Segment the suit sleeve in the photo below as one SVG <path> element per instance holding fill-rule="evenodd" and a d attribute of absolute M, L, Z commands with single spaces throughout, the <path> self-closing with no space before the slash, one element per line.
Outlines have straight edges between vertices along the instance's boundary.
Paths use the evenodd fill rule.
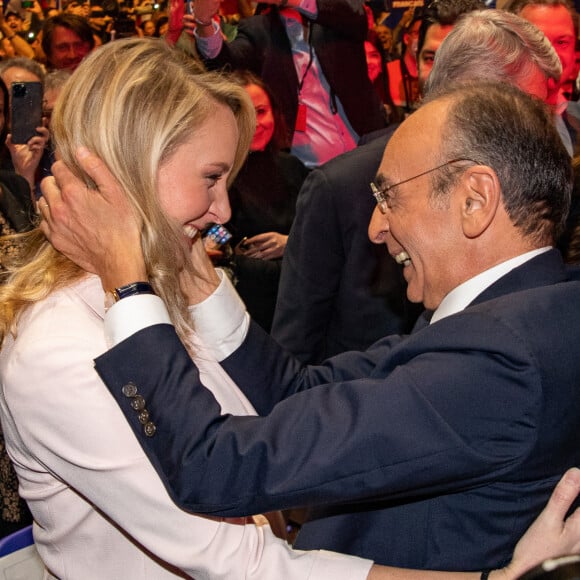
<path fill-rule="evenodd" d="M 252 326 L 244 343 L 223 365 L 261 413 L 270 406 L 270 413 L 263 417 L 221 416 L 212 395 L 200 384 L 198 373 L 169 325 L 142 330 L 96 360 L 96 368 L 115 397 L 176 502 L 186 509 L 207 514 L 238 515 L 283 508 L 383 498 L 404 498 L 457 491 L 493 480 L 522 461 L 533 443 L 541 394 L 539 373 L 519 337 L 510 338 L 511 329 L 498 329 L 505 340 L 500 354 L 496 348 L 497 324 L 481 315 L 440 322 L 402 342 L 379 342 L 363 354 L 345 353 L 320 366 L 302 368 L 265 334 Z M 132 380 L 146 400 L 158 432 L 147 439 L 121 388 Z"/>
<path fill-rule="evenodd" d="M 359 0 L 317 0 L 318 14 L 316 21 L 319 25 L 326 27 L 345 36 L 361 42 L 365 40 L 368 30 L 367 18 L 363 3 Z"/>
<path fill-rule="evenodd" d="M 263 47 L 268 46 L 269 42 L 264 37 L 267 33 L 254 18 L 241 20 L 236 37 L 232 42 L 223 42 L 219 53 L 214 59 L 204 59 L 206 66 L 211 70 L 221 69 L 225 67 L 233 70 L 242 69 L 246 69 L 250 70 L 256 74 L 260 75 L 262 70 L 263 54 Z"/>
<path fill-rule="evenodd" d="M 333 189 L 322 170 L 314 170 L 305 181 L 298 197 L 295 217 L 285 250 L 276 306 L 271 334 L 280 344 L 300 360 L 306 363 L 322 360 L 325 349 L 325 339 L 345 259 L 333 199 Z M 322 244 L 325 251 L 319 251 Z"/>

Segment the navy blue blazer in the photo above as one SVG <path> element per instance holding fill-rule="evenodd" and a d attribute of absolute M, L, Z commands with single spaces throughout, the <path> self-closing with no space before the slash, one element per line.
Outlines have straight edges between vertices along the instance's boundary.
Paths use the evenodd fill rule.
<path fill-rule="evenodd" d="M 221 417 L 212 395 L 200 385 L 197 371 L 170 325 L 159 325 L 141 331 L 96 360 L 96 368 L 120 406 L 175 501 L 192 512 L 233 516 L 296 506 L 332 506 L 304 529 L 308 547 L 327 547 L 374 558 L 377 562 L 423 568 L 466 570 L 500 566 L 507 561 L 518 538 L 542 508 L 557 480 L 568 467 L 580 464 L 578 421 L 580 414 L 580 359 L 577 346 L 580 338 L 580 270 L 565 267 L 557 250 L 539 256 L 501 278 L 462 312 L 414 331 L 411 335 L 386 337 L 364 352 L 343 353 L 316 367 L 303 367 L 254 324 L 244 343 L 222 364 L 264 417 Z M 148 438 L 121 387 L 132 380 L 145 399 L 157 432 Z"/>

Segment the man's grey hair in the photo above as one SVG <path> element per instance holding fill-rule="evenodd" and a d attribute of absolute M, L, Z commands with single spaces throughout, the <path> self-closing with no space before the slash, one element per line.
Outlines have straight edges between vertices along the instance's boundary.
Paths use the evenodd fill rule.
<path fill-rule="evenodd" d="M 552 78 L 558 81 L 562 71 L 561 63 L 551 44 L 537 27 L 517 15 L 499 10 L 483 10 L 469 13 L 463 16 L 446 38 L 436 53 L 435 62 L 425 87 L 425 94 L 437 93 L 453 82 L 466 82 L 478 80 L 505 82 L 517 86 L 531 74 L 534 66 L 538 67 L 547 78 Z"/>
<path fill-rule="evenodd" d="M 71 76 L 71 71 L 67 69 L 58 70 L 52 71 L 46 74 L 44 80 L 44 91 L 46 92 L 52 90 L 60 90 L 64 86 Z"/>
<path fill-rule="evenodd" d="M 0 75 L 4 73 L 7 70 L 14 67 L 24 69 L 38 77 L 41 82 L 44 82 L 45 71 L 42 65 L 32 59 L 25 57 L 14 57 L 0 62 Z"/>

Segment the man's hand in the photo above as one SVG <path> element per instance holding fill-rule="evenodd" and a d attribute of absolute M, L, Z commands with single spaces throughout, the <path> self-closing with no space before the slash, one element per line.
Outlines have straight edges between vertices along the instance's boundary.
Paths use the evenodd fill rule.
<path fill-rule="evenodd" d="M 506 570 L 506 578 L 517 578 L 528 570 L 546 559 L 563 555 L 580 553 L 580 507 L 567 520 L 563 519 L 580 492 L 580 469 L 574 468 L 566 472 L 554 490 L 545 508 L 518 543 L 515 549 L 512 561 Z"/>
<path fill-rule="evenodd" d="M 196 18 L 202 21 L 208 22 L 212 20 L 215 15 L 220 11 L 221 0 L 193 0 L 193 7 L 194 13 Z"/>
<path fill-rule="evenodd" d="M 148 280 L 143 257 L 140 238 L 141 225 L 135 215 L 121 187 L 101 160 L 85 149 L 80 149 L 77 155 L 78 163 L 97 185 L 97 189 L 91 189 L 79 179 L 60 161 L 53 165 L 53 177 L 42 181 L 43 196 L 37 204 L 43 219 L 40 227 L 54 247 L 85 270 L 100 275 L 104 290 L 108 290 L 136 281 Z"/>

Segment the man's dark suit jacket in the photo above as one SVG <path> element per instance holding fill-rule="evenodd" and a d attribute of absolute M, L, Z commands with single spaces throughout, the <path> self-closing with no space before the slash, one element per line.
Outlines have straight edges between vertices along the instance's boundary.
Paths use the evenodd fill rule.
<path fill-rule="evenodd" d="M 368 77 L 364 44 L 367 33 L 366 13 L 360 0 L 317 0 L 318 16 L 311 24 L 311 42 L 332 92 L 342 103 L 347 118 L 359 136 L 386 126 L 384 109 Z M 235 69 L 248 69 L 260 76 L 273 92 L 285 117 L 288 129 L 292 135 L 296 123 L 299 81 L 293 60 L 290 42 L 277 8 L 273 7 L 269 12 L 241 20 L 236 38 L 230 43 L 224 42 L 222 49 L 216 58 L 204 61 L 209 69 L 228 67 Z"/>
<path fill-rule="evenodd" d="M 546 501 L 553 486 L 568 467 L 580 464 L 578 421 L 580 414 L 580 270 L 566 268 L 555 249 L 520 266 L 489 287 L 466 310 L 414 331 L 409 337 L 392 336 L 381 340 L 365 352 L 344 353 L 317 367 L 303 367 L 254 324 L 245 341 L 222 365 L 242 388 L 263 417 L 219 417 L 219 408 L 210 393 L 200 385 L 197 371 L 170 325 L 157 325 L 139 332 L 96 360 L 96 368 L 113 394 L 175 501 L 192 512 L 234 516 L 296 506 L 317 506 L 344 503 L 337 516 L 328 515 L 306 525 L 303 546 L 331 548 L 372 558 L 378 562 L 421 568 L 476 570 L 499 566 L 510 558 L 512 547 Z M 145 437 L 136 415 L 120 388 L 129 381 L 135 382 L 158 429 L 154 437 Z"/>
<path fill-rule="evenodd" d="M 395 127 L 374 141 L 338 157 L 313 170 L 304 183 L 298 197 L 295 219 L 285 249 L 276 307 L 271 334 L 281 345 L 305 363 L 316 363 L 347 350 L 364 350 L 381 337 L 409 331 L 418 313 L 417 308 L 406 300 L 406 286 L 400 268 L 383 247 L 372 243 L 368 236 L 368 226 L 376 203 L 370 192 L 370 182 L 374 180 L 387 142 Z"/>

